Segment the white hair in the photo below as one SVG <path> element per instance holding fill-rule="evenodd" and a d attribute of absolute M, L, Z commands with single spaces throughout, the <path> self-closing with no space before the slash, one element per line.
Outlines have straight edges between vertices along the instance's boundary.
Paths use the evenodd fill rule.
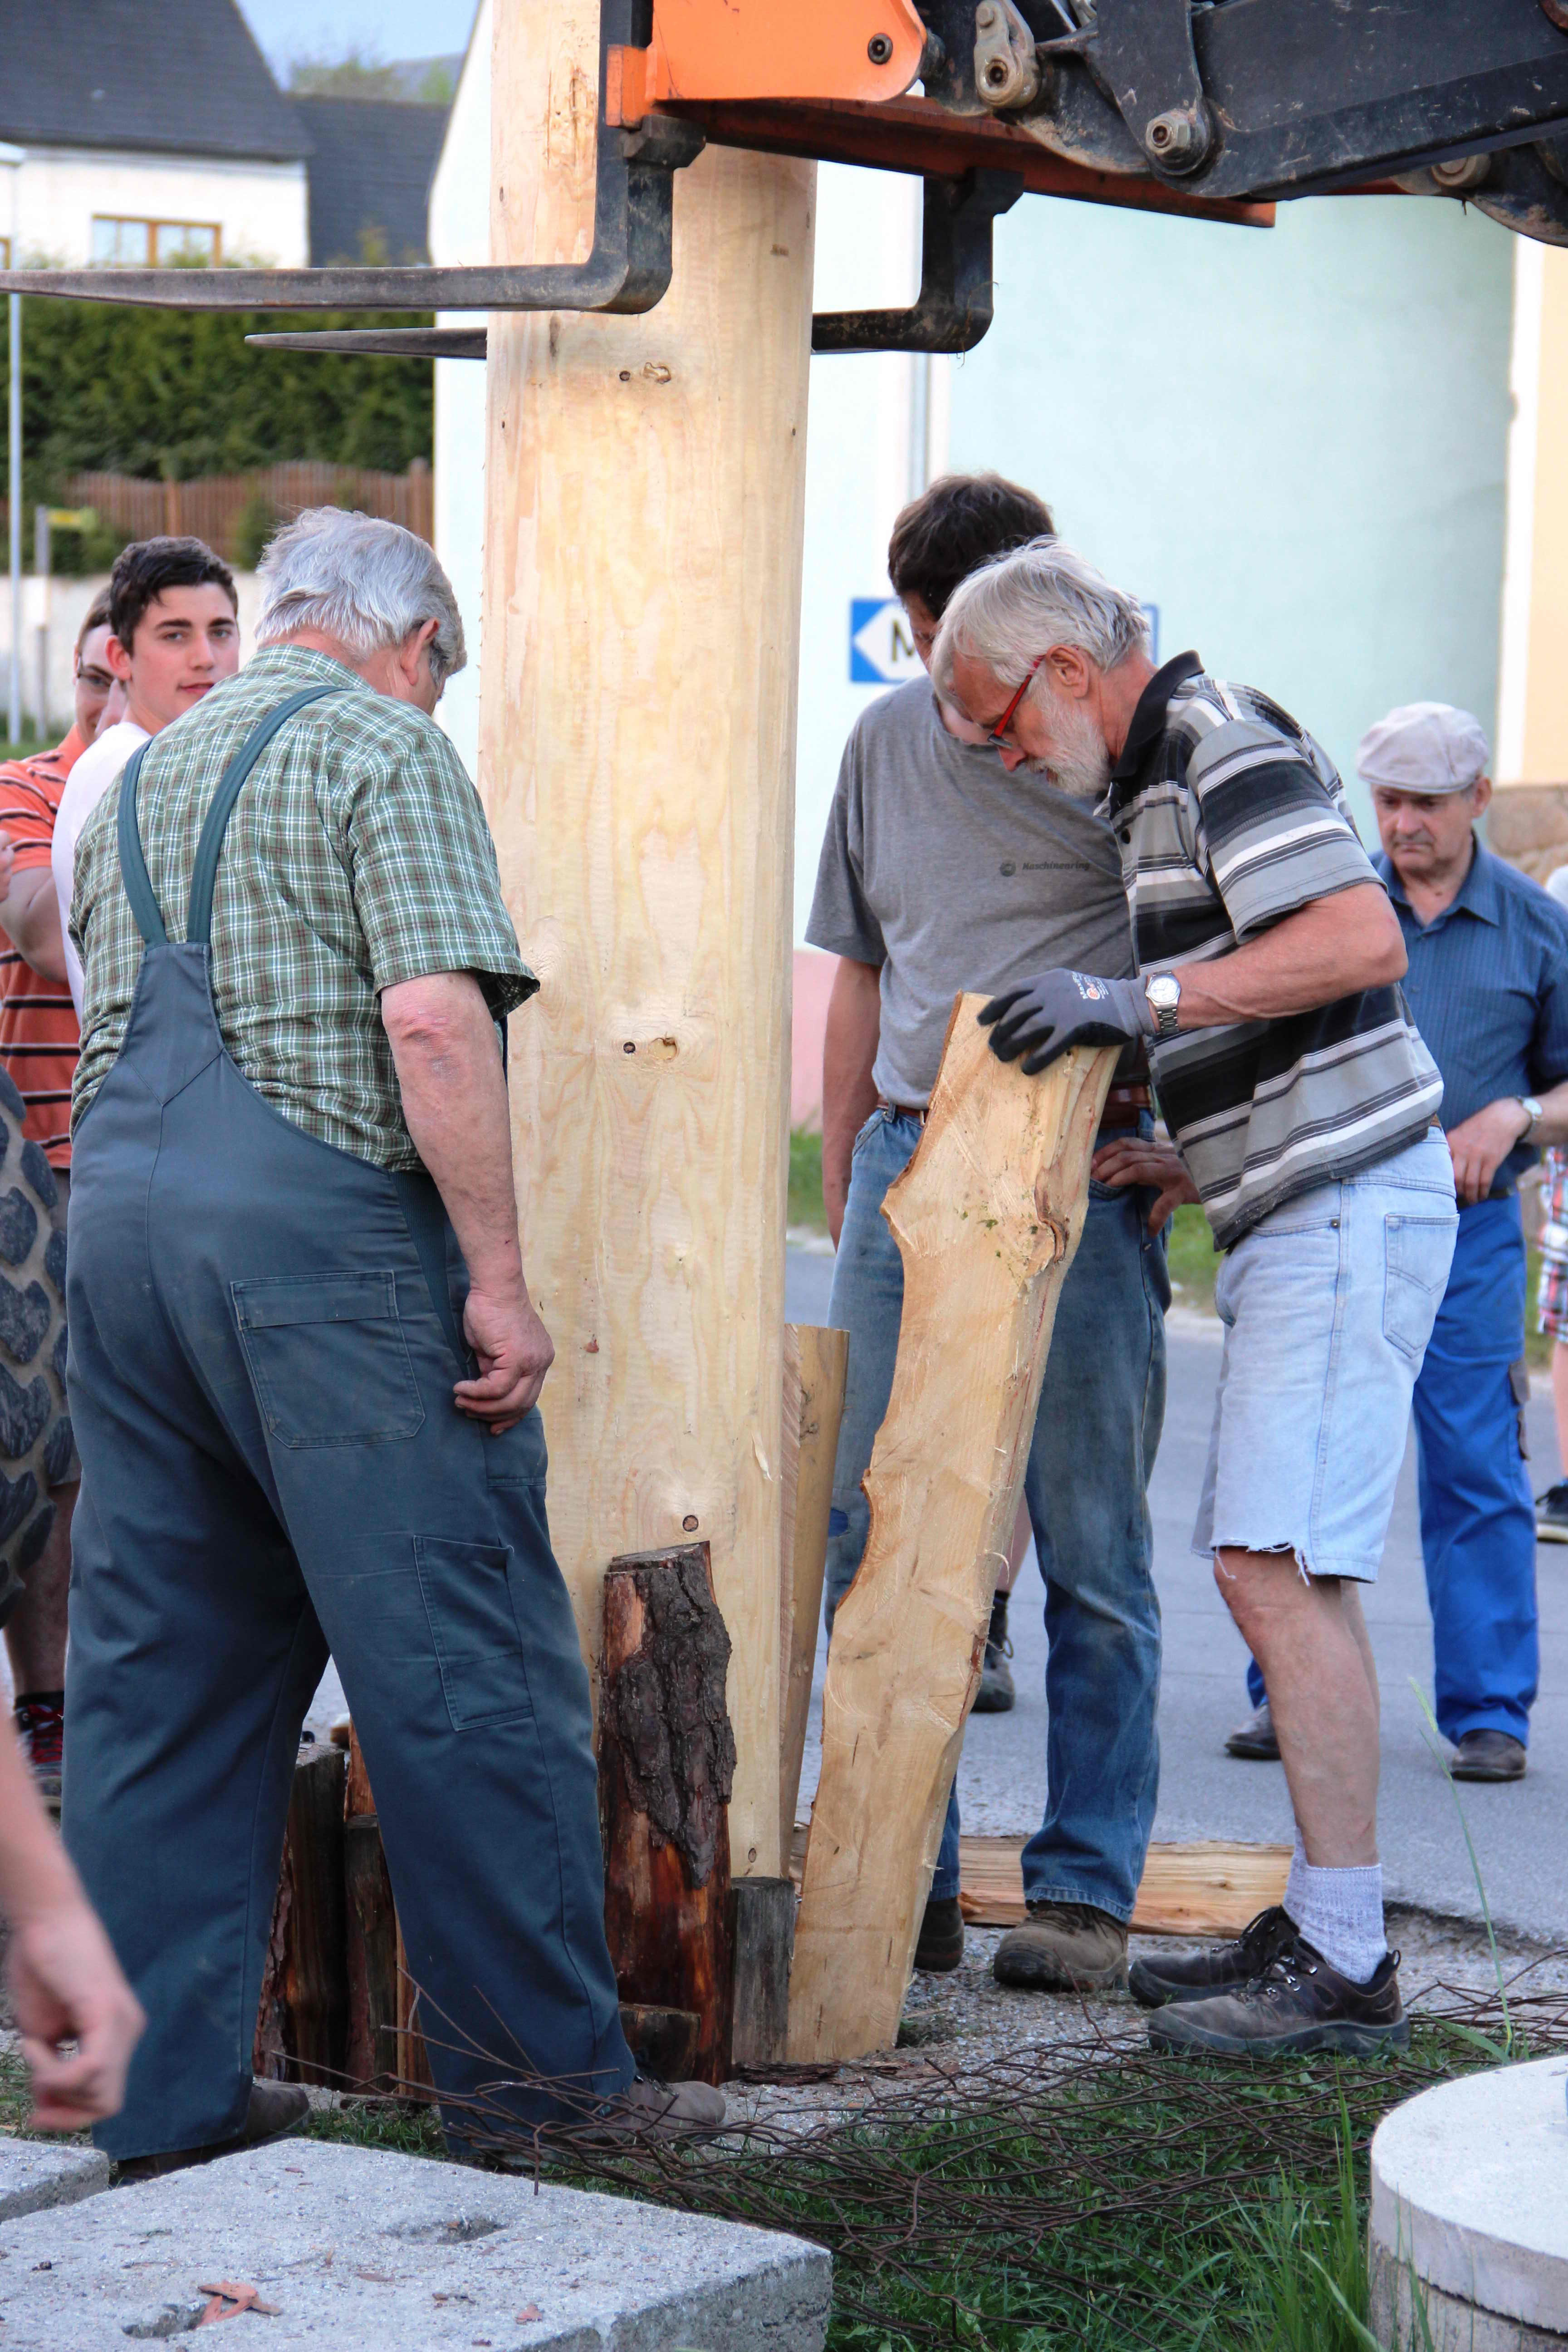
<path fill-rule="evenodd" d="M 1077 646 L 1102 671 L 1113 670 L 1125 657 L 1148 651 L 1148 624 L 1136 599 L 1113 586 L 1083 558 L 1053 538 L 1040 537 L 981 566 L 960 584 L 946 607 L 932 652 L 931 674 L 939 692 L 951 692 L 953 658 L 959 652 L 983 665 L 1003 688 L 1020 686 L 1040 656 L 1055 646 Z"/>
<path fill-rule="evenodd" d="M 398 524 L 331 507 L 305 509 L 270 541 L 258 566 L 261 600 L 255 640 L 261 646 L 308 630 L 329 637 L 360 658 L 402 644 L 426 621 L 438 623 L 428 650 L 431 668 L 437 688 L 466 663 L 463 626 L 450 583 L 428 544 Z"/>

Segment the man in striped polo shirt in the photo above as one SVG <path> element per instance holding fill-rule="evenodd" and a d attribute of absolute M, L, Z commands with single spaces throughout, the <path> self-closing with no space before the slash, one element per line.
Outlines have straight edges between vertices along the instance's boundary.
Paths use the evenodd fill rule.
<path fill-rule="evenodd" d="M 1385 1947 L 1377 1847 L 1378 1692 L 1357 1585 L 1375 1579 L 1405 1443 L 1411 1395 L 1448 1271 L 1457 1223 L 1452 1161 L 1436 1121 L 1443 1084 L 1397 988 L 1407 961 L 1398 921 L 1345 813 L 1339 778 L 1321 747 L 1267 697 L 1210 677 L 1192 653 L 1154 669 L 1139 605 L 1060 543 L 1037 541 L 970 577 L 949 604 L 932 658 L 935 681 L 968 718 L 1082 791 L 1102 783 L 1131 908 L 1137 979 L 1110 981 L 1055 970 L 985 1007 L 996 1053 L 1037 1073 L 1072 1045 L 1145 1042 L 1189 1198 L 1201 1200 L 1225 1256 L 1215 1297 L 1227 1332 L 1194 1550 L 1213 1557 L 1220 1592 L 1266 1675 L 1295 1816 L 1296 1847 L 1284 1904 L 1262 1914 L 1237 1942 L 1188 1958 L 1137 1963 L 1130 1976 L 1157 2046 L 1264 2055 L 1327 2048 L 1360 2053 L 1408 2040 L 1394 1957 Z M 1097 1154 L 1096 1173 L 1110 1181 L 1160 1181 L 1158 1148 L 1130 1139 Z"/>
<path fill-rule="evenodd" d="M 58 1812 L 61 1788 L 63 1694 L 71 1521 L 80 1474 L 58 1375 L 47 1371 L 64 1327 L 63 1249 L 70 1154 L 69 1109 L 79 1045 L 78 1023 L 67 980 L 50 856 L 55 820 L 66 783 L 80 754 L 93 742 L 121 693 L 108 667 L 109 612 L 106 591 L 89 608 L 74 651 L 74 725 L 58 747 L 0 767 L 0 1064 L 21 1097 L 24 1152 L 10 1154 L 5 1192 L 22 1182 L 27 1212 L 14 1212 L 0 1251 L 0 1278 L 24 1297 L 36 1281 L 48 1310 L 8 1317 L 1 1360 L 16 1389 L 0 1384 L 0 1605 L 13 1680 L 15 1720 L 40 1795 Z M 50 1393 L 47 1413 L 27 1393 L 40 1377 Z M 7 1130 L 16 1124 L 14 1097 L 0 1113 Z"/>

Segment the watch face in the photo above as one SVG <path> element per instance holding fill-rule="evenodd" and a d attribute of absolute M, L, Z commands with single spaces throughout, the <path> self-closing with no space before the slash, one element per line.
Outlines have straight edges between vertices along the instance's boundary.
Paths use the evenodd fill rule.
<path fill-rule="evenodd" d="M 1146 993 L 1151 1003 L 1160 1009 L 1173 1009 L 1180 1002 L 1180 985 L 1173 976 L 1166 974 L 1153 976 L 1147 983 Z"/>

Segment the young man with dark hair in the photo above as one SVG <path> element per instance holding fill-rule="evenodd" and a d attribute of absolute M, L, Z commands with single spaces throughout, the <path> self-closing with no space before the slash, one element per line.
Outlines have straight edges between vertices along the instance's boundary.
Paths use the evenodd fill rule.
<path fill-rule="evenodd" d="M 109 669 L 125 690 L 125 717 L 103 732 L 79 761 L 60 800 L 54 828 L 51 862 L 60 916 L 65 972 L 79 1019 L 81 1012 L 81 970 L 68 931 L 76 844 L 91 811 L 140 745 L 193 709 L 216 684 L 238 668 L 237 598 L 230 569 L 202 541 L 188 537 L 159 537 L 125 547 L 115 562 L 108 592 L 110 635 L 106 648 Z"/>
<path fill-rule="evenodd" d="M 921 679 L 884 696 L 861 715 L 847 745 L 824 846 L 807 939 L 838 957 L 824 1048 L 824 1184 L 828 1220 L 837 1248 L 829 1321 L 851 1333 L 848 1381 L 836 1464 L 826 1577 L 828 1622 L 860 1564 L 869 1527 L 862 1480 L 890 1393 L 902 1307 L 902 1265 L 880 1203 L 918 1142 L 956 990 L 1004 991 L 1053 956 L 1116 979 L 1134 969 L 1117 844 L 1092 807 L 988 740 Z M 1094 1185 L 1079 1250 L 1061 1294 L 1024 1491 L 1047 1593 L 1048 1733 L 1047 1814 L 1022 1858 L 1029 1919 L 1005 1938 L 993 1965 L 1001 1981 L 1044 1990 L 1099 1990 L 1126 1983 L 1127 1929 L 1152 1829 L 1159 1774 L 1155 1721 L 1161 1645 L 1145 1489 L 1163 1420 L 1164 1312 L 1170 1296 L 1163 1241 L 1148 1229 L 1150 1202 Z M 1052 533 L 1050 511 L 1031 492 L 991 476 L 942 479 L 898 517 L 889 563 L 923 658 L 954 587 L 980 564 Z M 922 1925 L 915 1966 L 950 1969 L 963 1958 L 956 1798 L 952 1800 Z M 1102 1135 L 1152 1133 L 1146 1086 L 1134 1080 L 1113 1088 Z"/>
<path fill-rule="evenodd" d="M 40 1797 L 56 1811 L 59 1804 L 70 1527 L 80 1476 L 54 1351 L 64 1326 L 63 1241 L 70 1156 L 69 1102 L 79 1045 L 79 1029 L 65 976 L 58 909 L 49 860 L 56 814 L 70 772 L 94 739 L 118 689 L 107 665 L 108 592 L 93 600 L 74 649 L 75 719 L 57 748 L 0 767 L 0 928 L 9 944 L 0 950 L 0 1065 L 14 1090 L 0 1089 L 0 1120 L 14 1181 L 37 1196 L 45 1246 L 41 1265 L 9 1264 L 5 1278 L 21 1295 L 36 1279 L 47 1304 L 47 1318 L 12 1316 L 0 1360 L 26 1391 L 40 1375 L 49 1391 L 49 1411 L 20 1450 L 0 1454 L 0 1475 L 6 1480 L 5 1536 L 0 1543 L 0 1604 L 14 1687 L 14 1715 Z M 12 1437 L 26 1435 L 35 1414 Z"/>

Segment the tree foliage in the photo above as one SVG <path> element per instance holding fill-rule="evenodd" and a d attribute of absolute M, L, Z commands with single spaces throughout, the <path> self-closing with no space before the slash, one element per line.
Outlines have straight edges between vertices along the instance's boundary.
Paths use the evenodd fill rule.
<path fill-rule="evenodd" d="M 81 470 L 108 470 L 147 478 L 185 480 L 307 458 L 403 472 L 416 457 L 430 458 L 433 446 L 433 371 L 430 362 L 259 351 L 246 345 L 247 333 L 307 328 L 428 323 L 425 318 L 188 312 L 100 302 L 65 302 L 33 298 L 24 300 L 23 356 L 25 499 L 58 501 L 65 479 Z M 0 399 L 5 394 L 8 366 L 0 349 Z"/>

